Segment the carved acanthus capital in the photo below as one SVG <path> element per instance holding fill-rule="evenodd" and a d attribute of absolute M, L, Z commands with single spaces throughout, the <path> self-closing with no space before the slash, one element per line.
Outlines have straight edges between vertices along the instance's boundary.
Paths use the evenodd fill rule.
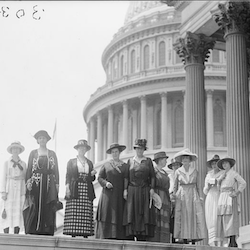
<path fill-rule="evenodd" d="M 219 12 L 218 12 L 213 16 L 216 23 L 219 25 L 226 35 L 231 32 L 240 32 L 245 33 L 249 38 L 250 32 L 250 2 L 248 1 L 230 1 L 226 3 L 218 5 Z"/>
<path fill-rule="evenodd" d="M 215 43 L 215 39 L 208 37 L 203 34 L 196 34 L 189 32 L 188 31 L 185 38 L 179 38 L 175 44 L 173 46 L 177 53 L 182 59 L 185 65 L 189 64 L 190 63 L 197 63 L 204 64 L 204 62 L 207 61 L 208 56 L 209 58 L 210 49 L 213 49 Z"/>

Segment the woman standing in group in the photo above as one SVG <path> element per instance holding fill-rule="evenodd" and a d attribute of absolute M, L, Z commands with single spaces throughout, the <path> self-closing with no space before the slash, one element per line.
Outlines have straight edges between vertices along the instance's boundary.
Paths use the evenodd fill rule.
<path fill-rule="evenodd" d="M 178 168 L 182 166 L 182 163 L 177 161 L 174 159 L 172 159 L 170 165 L 169 163 L 168 168 L 172 170 L 173 171 L 169 174 L 170 184 L 169 191 L 171 203 L 171 208 L 170 225 L 170 232 L 172 236 L 172 243 L 176 243 L 176 241 L 174 237 L 174 224 L 175 206 L 175 197 L 173 195 L 174 186 L 175 178 L 175 173 Z"/>
<path fill-rule="evenodd" d="M 85 238 L 94 235 L 93 210 L 93 201 L 95 198 L 94 188 L 92 183 L 95 179 L 96 172 L 93 168 L 93 164 L 90 160 L 85 157 L 85 153 L 91 149 L 86 140 L 79 140 L 77 145 L 73 146 L 78 152 L 77 158 L 70 159 L 67 165 L 66 182 L 66 204 L 64 222 L 63 234 L 67 235 L 71 235 L 73 237 L 78 236 L 82 236 Z"/>
<path fill-rule="evenodd" d="M 136 154 L 132 159 L 128 160 L 128 170 L 125 176 L 129 181 L 128 187 L 127 200 L 125 204 L 123 224 L 126 229 L 126 236 L 131 238 L 136 237 L 137 240 L 146 240 L 150 237 L 154 237 L 154 229 L 156 224 L 154 206 L 150 206 L 150 199 L 152 199 L 154 194 L 155 182 L 155 173 L 152 161 L 151 159 L 144 156 L 144 151 L 148 148 L 146 147 L 147 141 L 146 139 L 136 139 L 134 147 Z"/>
<path fill-rule="evenodd" d="M 4 233 L 8 233 L 12 231 L 16 234 L 23 230 L 23 208 L 25 196 L 25 192 L 26 188 L 25 185 L 26 163 L 20 159 L 19 155 L 24 151 L 24 147 L 22 146 L 20 142 L 17 141 L 12 143 L 6 150 L 11 154 L 11 158 L 4 163 L 3 172 L 1 175 L 0 190 L 1 196 L 4 204 L 4 208 L 6 216 L 2 216 L 5 218 L 1 218 L 1 226 L 4 230 Z"/>
<path fill-rule="evenodd" d="M 189 149 L 185 149 L 177 153 L 174 157 L 177 161 L 182 161 L 183 166 L 176 170 L 176 177 L 174 187 L 174 192 L 173 194 L 176 198 L 175 214 L 174 233 L 174 238 L 183 240 L 184 243 L 188 243 L 188 241 L 192 241 L 192 244 L 195 244 L 195 242 L 206 238 L 205 223 L 205 218 L 201 199 L 199 193 L 198 176 L 198 172 L 193 164 L 190 163 L 197 160 L 197 154 L 191 153 Z"/>
<path fill-rule="evenodd" d="M 112 155 L 112 159 L 105 163 L 100 170 L 98 178 L 98 181 L 103 188 L 101 196 L 99 200 L 97 211 L 96 220 L 96 238 L 115 239 L 125 239 L 125 231 L 123 225 L 123 210 L 125 201 L 124 198 L 124 187 L 128 188 L 127 187 L 128 181 L 125 177 L 125 172 L 127 164 L 119 159 L 121 151 L 125 150 L 126 146 L 115 143 L 109 146 L 109 149 L 105 152 Z"/>
<path fill-rule="evenodd" d="M 220 169 L 224 169 L 223 173 L 218 179 L 218 183 L 220 187 L 220 194 L 218 202 L 218 215 L 217 220 L 218 218 L 217 230 L 218 234 L 216 235 L 220 238 L 229 238 L 230 240 L 228 247 L 238 247 L 236 242 L 236 238 L 239 234 L 239 212 L 238 195 L 242 193 L 246 186 L 246 182 L 236 171 L 232 169 L 235 164 L 235 159 L 229 157 L 225 157 L 216 163 Z"/>
<path fill-rule="evenodd" d="M 208 244 L 211 246 L 222 246 L 222 239 L 218 239 L 216 233 L 217 235 L 217 218 L 218 200 L 220 193 L 219 189 L 217 185 L 217 180 L 223 172 L 218 168 L 217 163 L 220 159 L 218 155 L 214 155 L 212 159 L 210 159 L 207 163 L 207 167 L 213 169 L 207 173 L 205 180 L 205 185 L 203 191 L 206 196 L 205 205 L 205 213 L 206 223 L 208 231 Z"/>
<path fill-rule="evenodd" d="M 155 193 L 159 195 L 160 198 L 162 203 L 161 208 L 159 206 L 156 210 L 155 208 L 156 220 L 156 225 L 155 230 L 154 237 L 148 240 L 153 241 L 165 243 L 169 243 L 170 241 L 170 223 L 171 205 L 169 193 L 169 189 L 170 183 L 168 175 L 163 168 L 166 166 L 168 156 L 167 156 L 165 152 L 159 152 L 155 154 L 154 153 L 154 157 L 153 161 L 158 165 L 155 168 L 156 180 L 155 189 Z"/>
<path fill-rule="evenodd" d="M 39 148 L 32 151 L 31 152 L 29 157 L 26 178 L 26 182 L 27 188 L 30 194 L 34 199 L 36 211 L 34 216 L 31 220 L 31 224 L 29 228 L 25 227 L 25 232 L 29 234 L 50 235 L 54 235 L 55 226 L 55 222 L 56 206 L 58 200 L 59 182 L 59 177 L 58 164 L 57 157 L 54 151 L 47 149 L 47 143 L 51 138 L 46 131 L 40 129 L 34 136 L 37 141 Z"/>

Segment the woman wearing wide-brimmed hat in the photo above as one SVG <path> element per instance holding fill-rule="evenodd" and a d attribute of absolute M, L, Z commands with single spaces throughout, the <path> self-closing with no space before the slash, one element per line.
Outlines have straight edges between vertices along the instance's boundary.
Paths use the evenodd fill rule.
<path fill-rule="evenodd" d="M 7 151 L 12 155 L 4 164 L 1 175 L 0 184 L 0 190 L 2 201 L 4 205 L 0 215 L 1 215 L 0 224 L 2 229 L 4 229 L 4 233 L 13 233 L 17 234 L 23 230 L 23 214 L 22 214 L 25 197 L 25 191 L 26 189 L 25 184 L 26 164 L 19 156 L 25 149 L 23 145 L 19 141 L 15 141 L 8 146 Z M 7 216 L 1 216 L 5 214 Z"/>
<path fill-rule="evenodd" d="M 93 201 L 95 198 L 95 194 L 93 184 L 93 182 L 95 179 L 96 170 L 94 170 L 93 163 L 89 159 L 85 157 L 86 152 L 91 149 L 87 141 L 82 139 L 78 141 L 77 145 L 73 146 L 78 151 L 77 157 L 69 160 L 67 165 L 66 180 L 66 204 L 64 222 L 63 234 L 67 235 L 71 235 L 72 237 L 81 236 L 85 238 L 94 235 L 93 208 Z"/>
<path fill-rule="evenodd" d="M 236 161 L 232 157 L 226 156 L 217 162 L 218 167 L 224 170 L 224 172 L 218 179 L 218 183 L 220 187 L 220 194 L 218 202 L 218 213 L 217 236 L 220 238 L 225 238 L 230 239 L 228 247 L 237 247 L 236 238 L 239 234 L 239 211 L 238 196 L 242 193 L 246 186 L 246 182 L 233 168 Z"/>
<path fill-rule="evenodd" d="M 55 218 L 57 206 L 59 186 L 59 177 L 58 162 L 57 157 L 55 152 L 47 148 L 47 143 L 51 138 L 48 133 L 44 130 L 39 130 L 34 136 L 34 137 L 39 145 L 39 149 L 32 150 L 29 156 L 27 171 L 26 176 L 27 194 L 34 198 L 35 208 L 35 215 L 33 216 L 28 214 L 27 217 L 32 216 L 31 223 L 27 223 L 25 226 L 25 234 L 50 235 L 54 235 L 55 225 Z M 25 221 L 29 221 L 29 218 L 25 218 Z"/>
<path fill-rule="evenodd" d="M 124 190 L 127 189 L 128 180 L 125 177 L 125 172 L 128 165 L 120 159 L 120 154 L 126 147 L 125 145 L 121 145 L 117 143 L 112 143 L 105 153 L 112 155 L 112 159 L 108 160 L 101 168 L 99 173 L 98 180 L 103 189 L 99 200 L 96 217 L 96 238 L 115 239 L 125 239 L 125 229 L 123 226 L 123 212 L 125 200 L 124 197 Z"/>
<path fill-rule="evenodd" d="M 202 201 L 200 197 L 200 192 L 198 182 L 198 172 L 192 162 L 197 160 L 197 155 L 193 153 L 188 149 L 185 149 L 175 154 L 174 158 L 178 161 L 182 162 L 183 166 L 176 170 L 176 177 L 174 187 L 174 192 L 173 194 L 176 198 L 175 214 L 174 233 L 174 238 L 182 240 L 186 243 L 191 240 L 193 245 L 195 242 L 206 238 L 205 222 L 205 218 Z"/>
<path fill-rule="evenodd" d="M 128 170 L 126 176 L 128 179 L 128 191 L 127 200 L 125 204 L 123 225 L 124 223 L 126 230 L 126 236 L 131 238 L 135 237 L 139 240 L 146 240 L 150 237 L 154 237 L 154 229 L 156 224 L 155 217 L 154 206 L 150 206 L 150 199 L 152 199 L 154 194 L 155 182 L 155 173 L 152 161 L 150 158 L 144 156 L 144 152 L 147 148 L 147 139 L 135 139 L 134 149 L 136 154 L 133 158 L 128 160 Z"/>
<path fill-rule="evenodd" d="M 154 154 L 154 159 L 152 160 L 156 163 L 155 170 L 156 177 L 155 192 L 159 197 L 161 201 L 161 207 L 155 207 L 156 223 L 155 230 L 153 238 L 149 238 L 149 242 L 150 241 L 169 243 L 170 241 L 170 223 L 171 205 L 169 193 L 169 186 L 170 186 L 168 174 L 163 168 L 166 166 L 168 155 L 167 157 L 166 152 L 162 151 Z M 154 201 L 153 199 L 153 203 L 154 205 Z"/>
<path fill-rule="evenodd" d="M 218 238 L 216 234 L 217 234 L 217 216 L 218 204 L 218 200 L 220 193 L 219 187 L 217 186 L 217 182 L 218 178 L 222 175 L 223 171 L 220 171 L 220 168 L 218 168 L 217 163 L 220 159 L 220 157 L 219 156 L 215 154 L 211 159 L 207 161 L 207 167 L 212 170 L 207 173 L 205 180 L 205 184 L 203 190 L 204 194 L 206 195 L 205 206 L 205 214 L 206 222 L 208 233 L 208 244 L 211 246 L 222 246 L 222 239 Z"/>
<path fill-rule="evenodd" d="M 170 180 L 169 192 L 170 196 L 171 204 L 171 208 L 170 225 L 170 232 L 172 236 L 171 237 L 172 243 L 176 243 L 174 236 L 174 223 L 175 205 L 175 198 L 173 195 L 174 186 L 175 178 L 175 172 L 178 168 L 182 166 L 182 163 L 178 161 L 177 161 L 173 158 L 172 160 L 171 158 L 171 163 L 167 167 L 173 171 L 168 175 Z"/>

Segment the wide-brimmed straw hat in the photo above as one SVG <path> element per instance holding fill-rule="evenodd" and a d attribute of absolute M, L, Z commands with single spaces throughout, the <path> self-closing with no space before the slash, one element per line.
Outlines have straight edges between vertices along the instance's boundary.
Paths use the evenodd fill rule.
<path fill-rule="evenodd" d="M 179 165 L 180 168 L 183 164 L 181 163 L 183 162 L 177 161 L 173 158 L 172 160 L 171 158 L 171 162 L 168 166 L 169 169 L 173 169 L 174 164 L 175 165 Z"/>
<path fill-rule="evenodd" d="M 80 147 L 86 147 L 88 152 L 91 148 L 88 144 L 87 140 L 82 139 L 78 141 L 77 145 L 74 146 L 75 149 L 78 149 Z"/>
<path fill-rule="evenodd" d="M 48 131 L 42 130 L 38 131 L 34 136 L 34 137 L 36 140 L 41 136 L 45 136 L 43 137 L 47 138 L 47 140 L 48 142 L 51 138 L 47 132 Z"/>
<path fill-rule="evenodd" d="M 133 149 L 138 148 L 144 148 L 146 151 L 147 147 L 147 140 L 145 139 L 136 139 L 133 147 L 135 148 Z"/>
<path fill-rule="evenodd" d="M 207 161 L 207 166 L 211 167 L 211 163 L 214 162 L 218 162 L 220 159 L 219 155 L 215 154 L 211 159 Z"/>
<path fill-rule="evenodd" d="M 227 156 L 223 158 L 218 161 L 217 164 L 220 169 L 225 169 L 222 167 L 222 163 L 226 161 L 230 163 L 231 167 L 232 168 L 235 164 L 236 160 L 235 162 L 235 159 L 234 159 L 229 156 Z"/>
<path fill-rule="evenodd" d="M 21 153 L 25 150 L 24 145 L 23 147 L 19 141 L 14 141 L 16 142 L 12 142 L 10 146 L 8 146 L 7 151 L 8 152 L 11 154 L 12 154 L 12 148 L 15 147 L 19 148 L 20 149 L 20 153 Z"/>
<path fill-rule="evenodd" d="M 166 159 L 169 158 L 166 154 L 166 152 L 161 151 L 163 152 L 158 152 L 154 154 L 154 158 L 153 161 L 156 161 L 157 159 L 166 158 Z"/>
<path fill-rule="evenodd" d="M 198 158 L 198 156 L 190 151 L 191 150 L 187 148 L 179 152 L 177 152 L 174 156 L 174 157 L 176 161 L 180 161 L 181 163 L 182 159 L 182 156 L 190 156 L 191 161 L 196 161 Z"/>
<path fill-rule="evenodd" d="M 119 148 L 117 149 L 121 152 L 126 149 L 126 146 L 124 145 L 119 145 L 118 143 L 114 143 L 110 145 L 109 149 L 107 149 L 106 153 L 109 154 L 111 154 L 111 150 L 115 148 Z"/>

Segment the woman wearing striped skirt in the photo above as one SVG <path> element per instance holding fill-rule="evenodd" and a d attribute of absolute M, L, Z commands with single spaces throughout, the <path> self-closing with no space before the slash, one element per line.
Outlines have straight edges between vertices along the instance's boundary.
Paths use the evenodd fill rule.
<path fill-rule="evenodd" d="M 85 238 L 94 235 L 93 210 L 93 201 L 95 197 L 94 188 L 92 183 L 95 179 L 96 172 L 93 168 L 93 164 L 90 160 L 85 157 L 86 152 L 91 149 L 86 140 L 79 140 L 77 145 L 73 147 L 79 152 L 76 158 L 69 160 L 67 165 L 66 182 L 66 203 L 63 234 L 67 235 L 71 235 L 73 237 L 78 236 L 82 236 Z"/>

